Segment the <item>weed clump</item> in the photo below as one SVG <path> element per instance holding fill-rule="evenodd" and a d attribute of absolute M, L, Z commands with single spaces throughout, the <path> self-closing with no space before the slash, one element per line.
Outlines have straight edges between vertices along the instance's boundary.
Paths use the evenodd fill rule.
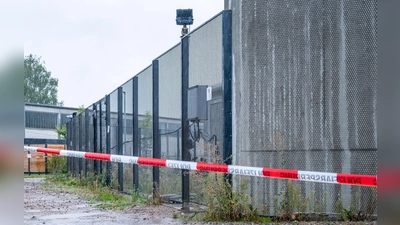
<path fill-rule="evenodd" d="M 232 186 L 230 179 L 231 179 L 230 175 L 219 173 L 210 173 L 202 171 L 190 171 L 191 181 L 191 189 L 195 194 L 193 198 L 191 196 L 191 201 L 192 201 L 206 205 L 207 207 L 200 219 L 207 222 L 218 221 L 231 221 L 254 222 L 265 222 L 265 218 L 259 216 L 256 208 L 251 204 L 247 189 L 247 184 L 244 180 L 239 186 Z M 209 162 L 214 163 L 218 163 L 222 161 L 218 152 L 217 145 L 212 145 L 208 143 L 201 146 L 203 154 L 207 156 Z M 267 217 L 267 222 L 270 220 Z"/>

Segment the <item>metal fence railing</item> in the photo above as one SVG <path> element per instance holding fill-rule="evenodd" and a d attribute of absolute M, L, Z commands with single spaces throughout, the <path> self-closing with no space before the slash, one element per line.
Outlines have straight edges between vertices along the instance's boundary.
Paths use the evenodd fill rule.
<path fill-rule="evenodd" d="M 181 42 L 154 60 L 152 64 L 115 90 L 86 109 L 67 124 L 67 144 L 69 149 L 110 154 L 158 158 L 187 161 L 222 163 L 244 166 L 336 173 L 376 175 L 376 63 L 377 59 L 376 14 L 376 1 L 284 1 L 259 1 L 232 1 L 232 10 L 225 10 L 182 38 Z M 69 171 L 75 176 L 83 177 L 89 174 L 105 174 L 109 186 L 124 192 L 135 190 L 150 194 L 157 190 L 161 194 L 180 194 L 184 209 L 192 201 L 201 201 L 202 190 L 196 187 L 203 177 L 190 178 L 188 171 L 138 165 L 124 165 L 120 163 L 70 158 L 68 162 Z M 338 184 L 292 181 L 302 196 L 312 198 L 309 210 L 313 212 L 335 213 L 337 204 L 341 203 L 344 209 L 356 204 L 360 210 L 376 212 L 376 205 L 369 204 L 376 199 L 376 192 L 370 187 L 342 186 Z M 266 215 L 274 215 L 278 203 L 282 203 L 288 188 L 288 181 L 253 177 L 244 178 L 234 175 L 230 179 L 235 188 L 244 187 L 253 206 Z M 187 113 L 193 102 L 188 102 L 188 89 L 204 84 L 212 89 L 212 94 L 206 104 L 207 120 L 189 121 Z"/>

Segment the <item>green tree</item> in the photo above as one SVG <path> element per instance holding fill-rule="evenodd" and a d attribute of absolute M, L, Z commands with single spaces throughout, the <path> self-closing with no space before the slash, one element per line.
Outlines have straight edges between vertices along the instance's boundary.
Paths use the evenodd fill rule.
<path fill-rule="evenodd" d="M 80 105 L 78 108 L 77 115 L 78 115 L 85 111 L 85 106 L 84 105 Z"/>
<path fill-rule="evenodd" d="M 142 139 L 141 141 L 143 149 L 148 151 L 152 149 L 153 145 L 152 138 L 152 116 L 150 112 L 151 111 L 146 111 L 144 118 L 139 125 L 139 126 L 141 129 Z"/>
<path fill-rule="evenodd" d="M 66 139 L 66 135 L 67 131 L 66 129 L 66 125 L 64 124 L 61 128 L 57 126 L 56 128 L 56 132 L 59 134 L 59 138 L 62 139 Z"/>
<path fill-rule="evenodd" d="M 41 61 L 41 57 L 34 56 L 31 54 L 24 57 L 24 94 L 25 102 L 34 103 L 54 105 L 63 105 L 63 101 L 58 102 L 57 96 L 58 88 L 58 79 L 51 77 L 51 72 L 46 69 L 44 61 Z"/>

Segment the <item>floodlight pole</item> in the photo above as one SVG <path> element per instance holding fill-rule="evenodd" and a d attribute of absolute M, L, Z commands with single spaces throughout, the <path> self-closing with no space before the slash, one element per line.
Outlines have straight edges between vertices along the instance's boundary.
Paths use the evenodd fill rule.
<path fill-rule="evenodd" d="M 181 40 L 181 85 L 182 85 L 181 90 L 181 102 L 182 100 L 181 110 L 182 114 L 181 115 L 182 133 L 181 144 L 182 148 L 181 149 L 182 161 L 190 161 L 189 146 L 188 147 L 189 141 L 189 132 L 188 109 L 188 97 L 189 75 L 189 36 L 183 36 Z M 182 211 L 187 212 L 190 210 L 190 189 L 189 191 L 190 185 L 190 181 L 189 170 L 182 170 Z"/>
<path fill-rule="evenodd" d="M 189 142 L 190 138 L 189 133 L 188 106 L 188 97 L 189 75 L 189 41 L 188 30 L 187 25 L 193 24 L 193 18 L 192 9 L 177 9 L 177 13 L 176 22 L 177 25 L 183 25 L 181 36 L 181 103 L 181 124 L 182 128 L 181 149 L 182 161 L 190 161 L 191 159 L 189 149 L 190 149 Z M 186 212 L 190 211 L 190 181 L 189 170 L 182 170 L 182 211 Z"/>

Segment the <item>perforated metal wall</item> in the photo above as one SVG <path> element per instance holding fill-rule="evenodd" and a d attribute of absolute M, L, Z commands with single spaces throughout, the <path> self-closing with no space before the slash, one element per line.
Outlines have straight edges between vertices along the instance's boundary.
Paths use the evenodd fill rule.
<path fill-rule="evenodd" d="M 377 58 L 377 1 L 343 1 L 332 0 L 310 1 L 269 1 L 259 0 L 257 1 L 230 1 L 233 15 L 233 53 L 234 67 L 233 88 L 234 164 L 242 165 L 344 173 L 376 174 L 376 116 Z M 305 196 L 315 192 L 313 202 L 326 202 L 323 207 L 324 212 L 334 212 L 336 201 L 341 198 L 345 207 L 349 207 L 351 198 L 358 194 L 362 196 L 359 201 L 361 207 L 366 207 L 375 194 L 370 188 L 298 182 L 301 191 Z M 248 187 L 249 192 L 257 206 L 273 214 L 273 196 L 281 196 L 280 192 L 285 189 L 287 181 L 258 178 L 250 178 Z"/>

